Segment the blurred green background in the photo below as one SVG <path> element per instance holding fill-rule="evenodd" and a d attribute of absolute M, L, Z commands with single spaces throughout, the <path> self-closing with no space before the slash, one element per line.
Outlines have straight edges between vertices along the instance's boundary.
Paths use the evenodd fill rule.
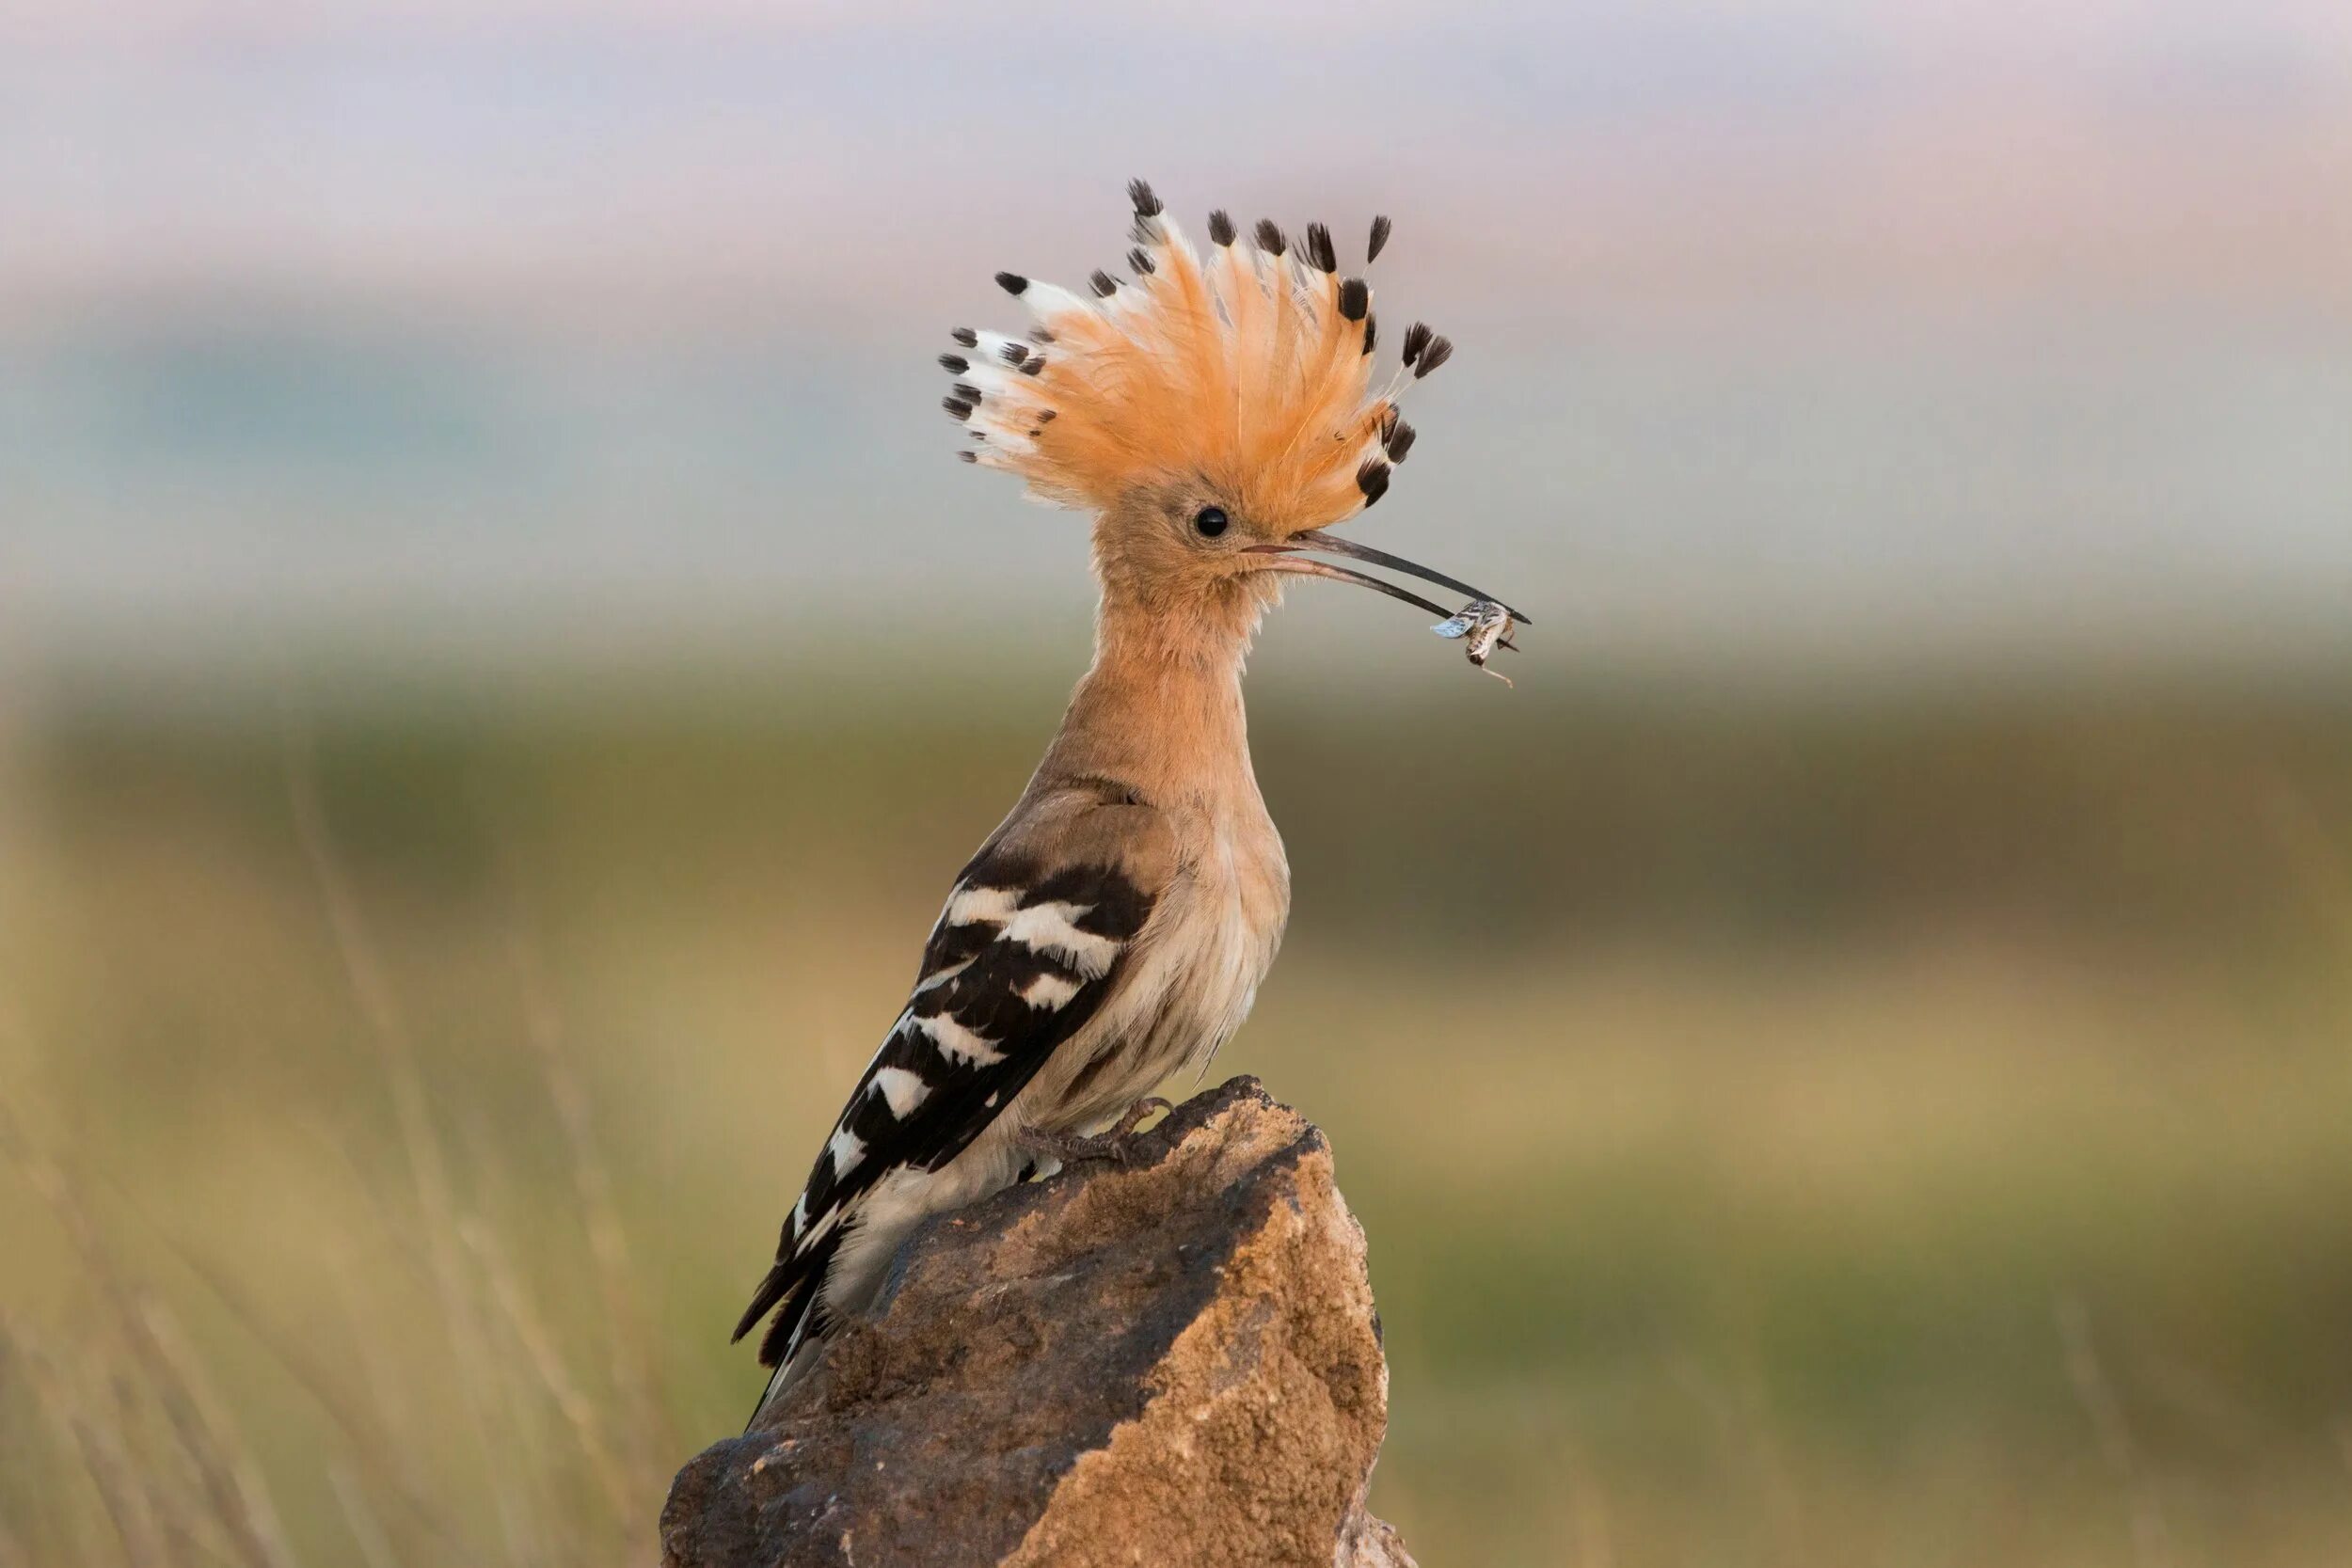
<path fill-rule="evenodd" d="M 1299 892 L 1291 945 L 1219 1072 L 1251 1070 L 1326 1126 L 1369 1238 L 1393 1373 L 1393 1431 L 1375 1497 L 1429 1561 L 2333 1562 L 2352 1546 L 2352 699 L 2340 691 L 1960 691 L 1855 700 L 1663 689 L 1503 691 L 1445 662 L 1443 691 L 1271 691 L 1254 715 L 1265 788 L 1290 841 Z M 1059 694 L 1050 679 L 973 683 L 946 657 L 883 705 L 811 705 L 805 665 L 676 672 L 644 690 L 356 689 L 196 718 L 67 699 L 22 728 L 10 835 L 8 1075 L 13 1115 L 65 1164 L 112 1262 L 93 1267 L 15 1174 L 0 1191 L 10 1323 L 78 1394 L 9 1387 L 6 1518 L 43 1561 L 104 1555 L 57 1402 L 110 1412 L 106 1373 L 147 1378 L 106 1323 L 109 1272 L 157 1292 L 185 1326 L 303 1560 L 358 1560 L 338 1470 L 403 1560 L 643 1560 L 664 1468 L 739 1422 L 755 1380 L 722 1339 L 814 1144 L 893 1009 L 948 873 L 1020 785 Z M 612 1274 L 590 1245 L 603 1182 L 628 1254 Z M 595 1150 L 583 1188 L 564 1119 L 574 1091 Z M 422 1142 L 394 1097 L 414 1084 Z"/>
<path fill-rule="evenodd" d="M 1414 462 L 1357 534 L 1496 587 L 1538 615 L 1505 690 L 1384 600 L 1302 590 L 1270 623 L 1249 675 L 1258 768 L 1295 871 L 1292 934 L 1250 1022 L 1212 1073 L 1251 1072 L 1327 1129 L 1368 1239 L 1392 1371 L 1392 1426 L 1372 1500 L 1429 1564 L 2308 1564 L 2352 1561 L 2352 24 L 2333 6 L 1474 8 L 1452 18 L 1196 7 L 1183 26 L 1052 6 L 1016 22 L 904 2 L 858 9 L 633 4 L 210 8 L 143 2 L 87 18 L 0 10 L 0 1563 L 645 1563 L 668 1475 L 741 1420 L 759 1379 L 724 1338 L 837 1101 L 895 1013 L 946 880 L 1017 793 L 1086 655 L 1082 528 L 954 465 L 929 360 L 956 323 L 1008 324 L 993 268 L 1072 278 L 1117 254 L 1124 178 L 1150 174 L 1177 213 L 1398 220 L 1375 284 L 1397 325 L 1426 313 L 1462 351 L 1417 397 Z"/>

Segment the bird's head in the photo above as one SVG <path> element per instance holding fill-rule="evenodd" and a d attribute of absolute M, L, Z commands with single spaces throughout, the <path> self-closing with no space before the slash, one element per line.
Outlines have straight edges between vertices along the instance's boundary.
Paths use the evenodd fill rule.
<path fill-rule="evenodd" d="M 1287 576 L 1320 576 L 1373 588 L 1447 617 L 1453 610 L 1354 568 L 1312 559 L 1333 554 L 1397 570 L 1482 599 L 1491 597 L 1438 572 L 1332 535 L 1327 531 L 1380 499 L 1416 439 L 1398 406 L 1403 392 L 1451 356 L 1452 343 L 1418 322 L 1400 338 L 1402 368 L 1375 388 L 1378 331 L 1366 279 L 1342 276 L 1331 231 L 1314 223 L 1296 243 L 1268 220 L 1245 236 L 1223 211 L 1210 214 L 1206 253 L 1195 250 L 1148 185 L 1136 181 L 1129 278 L 1096 271 L 1087 295 L 1010 272 L 996 280 L 1029 308 L 1036 325 L 1022 339 L 958 328 L 956 350 L 940 357 L 956 381 L 944 405 L 967 430 L 963 460 L 1017 473 L 1037 499 L 1094 513 L 1094 562 L 1107 600 L 1171 625 L 1248 631 Z M 1389 221 L 1372 225 L 1367 263 L 1388 240 Z"/>

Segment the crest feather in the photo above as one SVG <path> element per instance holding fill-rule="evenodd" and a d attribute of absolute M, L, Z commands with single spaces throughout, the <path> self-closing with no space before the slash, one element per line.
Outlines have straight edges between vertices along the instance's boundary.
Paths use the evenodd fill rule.
<path fill-rule="evenodd" d="M 1041 348 L 1021 361 L 1005 353 L 989 364 L 986 351 L 1011 340 L 960 330 L 958 343 L 983 351 L 941 361 L 962 377 L 948 403 L 978 447 L 965 458 L 1018 474 L 1039 499 L 1090 510 L 1109 508 L 1136 485 L 1201 477 L 1232 497 L 1259 527 L 1287 534 L 1336 523 L 1375 499 L 1411 436 L 1395 443 L 1401 374 L 1378 391 L 1372 388 L 1374 332 L 1369 284 L 1339 276 L 1328 229 L 1314 223 L 1297 250 L 1270 220 L 1246 239 L 1222 210 L 1211 215 L 1209 256 L 1198 255 L 1147 183 L 1130 185 L 1135 222 L 1130 280 L 1095 273 L 1092 297 L 1007 272 L 998 280 L 1032 312 Z M 1452 347 L 1419 325 L 1406 340 L 1406 363 L 1426 375 Z M 1382 217 L 1369 248 L 1376 252 L 1389 235 Z"/>

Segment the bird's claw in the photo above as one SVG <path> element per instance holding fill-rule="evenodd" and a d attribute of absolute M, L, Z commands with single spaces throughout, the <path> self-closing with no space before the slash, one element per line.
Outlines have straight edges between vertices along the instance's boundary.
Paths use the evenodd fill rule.
<path fill-rule="evenodd" d="M 1110 1140 L 1122 1140 L 1128 1138 L 1145 1119 L 1156 1113 L 1170 1113 L 1174 1108 L 1170 1101 L 1157 1096 L 1147 1096 L 1136 1101 L 1104 1137 Z"/>
<path fill-rule="evenodd" d="M 1136 1101 L 1113 1127 L 1102 1133 L 1093 1135 L 1032 1130 L 1021 1139 L 1022 1148 L 1037 1157 L 1050 1157 L 1065 1168 L 1081 1164 L 1108 1162 L 1122 1169 L 1132 1168 L 1140 1157 L 1133 1135 L 1140 1123 L 1154 1113 L 1172 1111 L 1171 1102 L 1157 1097 L 1146 1097 Z"/>

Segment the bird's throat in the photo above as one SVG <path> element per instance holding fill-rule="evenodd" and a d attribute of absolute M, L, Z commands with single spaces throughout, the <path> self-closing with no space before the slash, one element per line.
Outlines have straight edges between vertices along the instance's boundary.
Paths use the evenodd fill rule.
<path fill-rule="evenodd" d="M 1152 803 L 1257 794 L 1248 754 L 1241 676 L 1257 618 L 1254 607 L 1215 607 L 1199 613 L 1174 613 L 1106 594 L 1098 616 L 1095 659 L 1076 689 L 1045 764 L 1058 773 L 1115 780 Z"/>

